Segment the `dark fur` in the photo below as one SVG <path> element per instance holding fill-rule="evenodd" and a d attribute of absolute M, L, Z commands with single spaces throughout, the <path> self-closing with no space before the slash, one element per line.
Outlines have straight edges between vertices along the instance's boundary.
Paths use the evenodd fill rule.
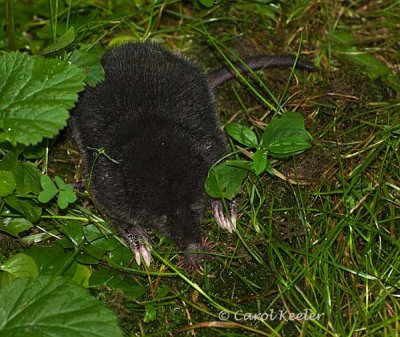
<path fill-rule="evenodd" d="M 194 243 L 201 244 L 200 224 L 205 208 L 208 204 L 203 185 L 208 171 L 212 164 L 223 155 L 226 149 L 224 137 L 219 128 L 212 94 L 206 78 L 198 67 L 189 61 L 150 43 L 134 43 L 115 48 L 106 53 L 102 59 L 102 64 L 105 70 L 105 80 L 94 88 L 88 87 L 82 95 L 71 119 L 73 132 L 84 157 L 87 179 L 93 166 L 93 172 L 90 189 L 100 207 L 117 227 L 124 232 L 146 227 L 160 230 L 183 249 Z M 87 148 L 103 148 L 108 156 L 120 163 L 116 164 L 101 155 L 94 166 L 95 151 Z"/>
<path fill-rule="evenodd" d="M 173 240 L 179 247 L 196 251 L 202 248 L 200 225 L 204 212 L 210 201 L 204 192 L 204 183 L 209 167 L 225 154 L 226 146 L 224 136 L 220 130 L 211 87 L 235 75 L 217 72 L 208 79 L 198 67 L 188 60 L 151 43 L 130 43 L 112 49 L 105 53 L 101 61 L 105 71 L 105 80 L 94 88 L 88 87 L 81 96 L 71 119 L 73 132 L 84 158 L 87 181 L 93 168 L 92 176 L 89 187 L 99 206 L 108 216 L 112 223 L 131 244 L 133 251 L 137 251 L 142 239 L 146 240 L 146 228 L 159 230 Z M 96 152 L 90 148 L 104 149 L 106 154 L 120 164 L 114 162 L 101 155 L 94 165 Z M 293 66 L 294 58 L 286 62 Z"/>

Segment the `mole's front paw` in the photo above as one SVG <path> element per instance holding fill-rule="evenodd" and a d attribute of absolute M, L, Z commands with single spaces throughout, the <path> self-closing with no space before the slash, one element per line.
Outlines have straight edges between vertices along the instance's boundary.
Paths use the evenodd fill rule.
<path fill-rule="evenodd" d="M 142 259 L 148 268 L 150 266 L 151 260 L 151 253 L 150 251 L 151 247 L 150 243 L 147 241 L 140 244 L 136 244 L 136 248 L 132 248 L 132 244 L 131 246 L 133 254 L 134 252 L 135 258 L 136 263 L 140 266 Z"/>
<path fill-rule="evenodd" d="M 236 230 L 236 223 L 237 215 L 236 202 L 234 201 L 227 201 L 227 206 L 229 210 L 229 217 L 226 217 L 226 216 L 224 212 L 224 207 L 223 203 L 219 200 L 213 200 L 211 203 L 214 217 L 221 228 L 228 230 L 229 234 Z"/>
<path fill-rule="evenodd" d="M 138 265 L 143 261 L 146 266 L 150 266 L 151 260 L 151 245 L 148 238 L 146 231 L 142 229 L 134 228 L 135 229 L 121 230 L 123 235 L 128 242 L 130 246 L 132 252 Z"/>

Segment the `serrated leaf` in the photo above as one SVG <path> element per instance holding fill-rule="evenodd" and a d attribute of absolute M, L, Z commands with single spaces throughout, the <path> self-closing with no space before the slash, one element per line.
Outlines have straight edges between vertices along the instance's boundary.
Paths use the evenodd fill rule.
<path fill-rule="evenodd" d="M 0 266 L 0 270 L 1 270 L 10 274 L 12 279 L 24 277 L 36 277 L 38 274 L 38 270 L 35 261 L 29 256 L 25 254 L 19 253 L 21 254 L 16 254 L 7 260 Z M 1 285 L 4 286 L 4 284 Z"/>
<path fill-rule="evenodd" d="M 1 305 L 0 316 L 0 336 L 5 337 L 34 337 L 38 336 L 45 337 L 122 337 L 122 333 L 118 327 L 115 315 L 99 301 L 95 299 L 84 289 L 66 278 L 42 276 L 34 279 L 26 278 L 16 280 L 0 290 Z"/>
<path fill-rule="evenodd" d="M 84 85 L 83 81 L 84 77 L 83 71 L 65 61 L 54 59 L 46 59 L 30 56 L 17 52 L 13 52 L 5 55 L 0 58 L 0 102 L 0 127 L 4 130 L 0 135 L 0 139 L 9 141 L 13 144 L 22 143 L 26 145 L 39 143 L 44 137 L 50 138 L 55 136 L 59 130 L 65 127 L 68 116 L 68 109 L 72 108 L 77 98 L 77 93 L 83 89 Z"/>
<path fill-rule="evenodd" d="M 15 190 L 16 186 L 16 182 L 13 173 L 9 171 L 0 171 L 0 197 L 3 197 L 9 195 Z"/>
<path fill-rule="evenodd" d="M 265 129 L 262 139 L 262 148 L 268 151 L 273 156 L 280 158 L 291 156 L 299 153 L 312 146 L 307 142 L 311 140 L 311 137 L 304 127 L 304 120 L 303 116 L 295 112 L 287 112 L 280 117 L 272 120 Z"/>
<path fill-rule="evenodd" d="M 256 147 L 258 146 L 258 142 L 257 135 L 249 128 L 248 127 L 235 122 L 226 125 L 226 130 L 227 134 L 242 144 L 243 144 L 249 147 Z"/>
<path fill-rule="evenodd" d="M 241 192 L 241 188 L 243 181 L 247 176 L 248 172 L 252 170 L 251 166 L 251 162 L 245 161 L 233 160 L 224 162 L 216 166 L 211 169 L 205 183 L 205 188 L 207 192 L 211 197 L 216 198 L 225 198 L 230 200 L 234 198 L 237 194 Z"/>

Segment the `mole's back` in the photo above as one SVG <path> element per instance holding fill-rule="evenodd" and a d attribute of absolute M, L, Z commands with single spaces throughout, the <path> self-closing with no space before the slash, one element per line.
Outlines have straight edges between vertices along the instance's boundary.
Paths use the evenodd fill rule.
<path fill-rule="evenodd" d="M 138 120 L 147 119 L 151 122 L 153 116 L 165 118 L 177 125 L 185 134 L 190 134 L 193 141 L 193 146 L 203 148 L 205 157 L 211 156 L 208 161 L 212 162 L 218 159 L 223 153 L 225 149 L 224 138 L 219 129 L 212 92 L 206 77 L 198 67 L 190 61 L 155 44 L 149 43 L 130 43 L 113 48 L 105 53 L 101 60 L 105 73 L 105 80 L 93 88 L 88 88 L 81 96 L 72 121 L 74 129 L 78 131 L 78 142 L 84 145 L 92 147 L 113 147 L 136 128 L 140 127 Z M 217 144 L 221 151 L 209 151 L 210 143 Z"/>

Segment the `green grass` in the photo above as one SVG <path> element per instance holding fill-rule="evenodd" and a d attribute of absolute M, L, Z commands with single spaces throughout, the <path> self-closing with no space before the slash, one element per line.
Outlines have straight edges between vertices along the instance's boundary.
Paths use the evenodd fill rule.
<path fill-rule="evenodd" d="M 258 74 L 259 80 L 231 81 L 215 92 L 222 122 L 235 121 L 251 127 L 259 134 L 274 114 L 295 110 L 305 117 L 307 127 L 314 140 L 310 150 L 289 160 L 273 162 L 274 166 L 286 179 L 267 175 L 247 180 L 238 199 L 239 213 L 238 232 L 232 236 L 219 229 L 210 215 L 203 227 L 203 235 L 217 245 L 198 272 L 189 274 L 175 267 L 177 251 L 165 238 L 154 235 L 153 262 L 151 268 L 115 264 L 111 258 L 100 258 L 99 264 L 76 260 L 91 271 L 104 268 L 123 273 L 126 280 L 146 290 L 138 296 L 125 295 L 123 286 L 92 287 L 92 293 L 106 302 L 117 314 L 126 336 L 372 336 L 398 336 L 400 316 L 399 284 L 400 276 L 400 246 L 398 230 L 400 222 L 400 102 L 399 59 L 400 3 L 396 1 L 362 2 L 283 1 L 274 6 L 267 1 L 219 1 L 207 9 L 198 1 L 137 1 L 133 5 L 128 1 L 38 1 L 30 8 L 21 0 L 14 5 L 14 28 L 0 32 L 0 49 L 15 48 L 39 55 L 72 26 L 76 34 L 73 42 L 50 56 L 63 56 L 83 45 L 105 47 L 124 41 L 151 39 L 183 53 L 209 70 L 227 63 L 234 53 L 243 57 L 259 54 L 300 53 L 305 58 L 314 60 L 321 69 L 320 73 L 308 74 L 277 70 Z M 62 214 L 49 207 L 31 236 L 58 231 L 68 237 L 73 235 L 64 226 L 103 225 L 100 213 L 88 203 L 88 196 L 82 193 L 78 202 Z M 35 162 L 43 172 L 64 177 L 70 182 L 77 181 L 78 156 L 67 157 L 74 150 L 70 142 L 58 140 L 47 147 L 51 155 Z M 290 313 L 294 315 L 304 313 L 320 315 L 320 319 L 288 319 Z M 85 247 L 78 244 L 70 248 L 75 254 L 67 261 L 63 272 Z M 35 244 L 47 244 L 46 235 Z M 230 315 L 227 320 L 222 319 L 222 311 Z M 237 151 L 235 142 L 231 141 L 232 151 Z M 11 255 L 18 250 L 11 248 L 6 253 Z"/>

